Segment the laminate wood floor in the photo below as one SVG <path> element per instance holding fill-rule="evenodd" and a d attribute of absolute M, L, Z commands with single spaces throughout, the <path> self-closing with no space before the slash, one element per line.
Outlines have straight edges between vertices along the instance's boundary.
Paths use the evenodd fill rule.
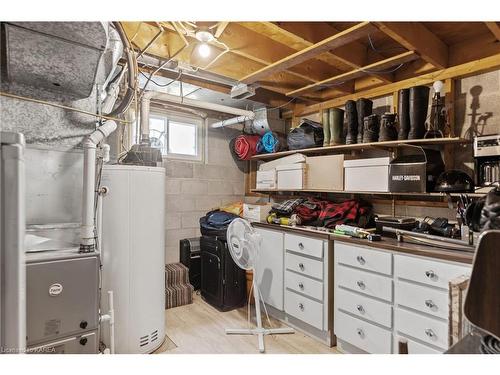
<path fill-rule="evenodd" d="M 202 300 L 201 296 L 193 294 L 193 304 L 166 310 L 166 328 L 167 338 L 162 346 L 154 353 L 172 354 L 258 354 L 257 337 L 250 335 L 225 335 L 225 328 L 247 328 L 247 307 L 225 312 L 220 312 Z M 265 340 L 266 348 L 266 353 L 275 354 L 336 354 L 340 353 L 334 348 L 329 348 L 325 345 L 297 331 L 293 334 L 266 336 Z M 286 325 L 275 319 L 271 318 L 273 327 L 282 327 Z M 252 328 L 254 325 L 254 309 L 252 305 Z M 264 325 L 268 326 L 266 318 Z"/>

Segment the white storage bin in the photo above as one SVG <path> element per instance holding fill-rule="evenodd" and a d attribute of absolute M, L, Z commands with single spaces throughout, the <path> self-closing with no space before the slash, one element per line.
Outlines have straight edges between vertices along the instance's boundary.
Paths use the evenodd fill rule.
<path fill-rule="evenodd" d="M 389 192 L 389 169 L 390 157 L 381 157 L 379 158 L 357 159 L 344 161 L 344 173 L 345 189 L 346 191 Z"/>
<path fill-rule="evenodd" d="M 269 203 L 263 204 L 253 204 L 243 203 L 243 218 L 244 218 L 250 221 L 255 221 L 259 222 L 266 221 L 268 215 L 273 205 Z"/>
<path fill-rule="evenodd" d="M 275 168 L 270 170 L 264 171 L 257 171 L 256 176 L 256 189 L 276 189 L 276 172 Z"/>
<path fill-rule="evenodd" d="M 306 175 L 307 167 L 305 163 L 298 163 L 294 164 L 286 165 L 281 165 L 276 167 L 277 181 L 277 185 L 278 189 L 289 190 L 300 190 L 305 188 L 306 184 Z"/>

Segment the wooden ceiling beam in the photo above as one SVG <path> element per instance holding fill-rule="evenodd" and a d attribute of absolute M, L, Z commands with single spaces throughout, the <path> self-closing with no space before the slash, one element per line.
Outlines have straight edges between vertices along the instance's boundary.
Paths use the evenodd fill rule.
<path fill-rule="evenodd" d="M 450 78 L 457 78 L 480 74 L 500 68 L 500 53 L 491 56 L 450 67 L 407 79 L 371 89 L 360 91 L 355 93 L 340 97 L 320 103 L 307 106 L 294 113 L 295 116 L 301 116 L 318 112 L 325 109 L 344 105 L 345 101 L 350 100 L 355 100 L 361 97 L 371 98 L 375 98 L 389 95 L 401 89 L 407 88 L 418 85 L 427 85 L 431 84 L 437 80 L 444 80 Z"/>
<path fill-rule="evenodd" d="M 426 61 L 431 63 L 440 69 L 448 67 L 448 46 L 421 23 L 417 22 L 375 22 L 380 30 L 409 50 L 414 50 Z"/>
<path fill-rule="evenodd" d="M 362 22 L 348 29 L 334 35 L 304 49 L 271 64 L 257 71 L 242 78 L 241 81 L 248 84 L 254 83 L 267 76 L 281 72 L 308 60 L 315 58 L 318 55 L 324 52 L 340 47 L 358 39 L 376 28 L 368 22 Z"/>
<path fill-rule="evenodd" d="M 287 96 L 299 96 L 316 88 L 316 89 L 326 85 L 333 85 L 352 80 L 367 74 L 371 71 L 382 71 L 389 68 L 412 61 L 418 58 L 418 55 L 412 51 L 408 51 L 390 58 L 385 59 L 365 66 L 324 80 L 316 83 L 311 84 L 296 90 L 291 91 L 286 93 Z"/>
<path fill-rule="evenodd" d="M 485 22 L 486 25 L 491 32 L 495 37 L 497 41 L 500 41 L 500 27 L 497 22 Z"/>
<path fill-rule="evenodd" d="M 215 38 L 219 38 L 225 30 L 229 23 L 230 22 L 219 22 L 218 26 L 217 27 L 215 32 L 214 33 Z"/>

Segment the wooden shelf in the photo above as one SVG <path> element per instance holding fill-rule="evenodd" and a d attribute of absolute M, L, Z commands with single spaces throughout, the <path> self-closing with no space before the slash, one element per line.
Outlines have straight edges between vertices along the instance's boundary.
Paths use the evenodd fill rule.
<path fill-rule="evenodd" d="M 394 141 L 374 142 L 357 144 L 319 147 L 304 149 L 285 151 L 274 153 L 254 155 L 250 160 L 270 160 L 293 154 L 300 153 L 306 155 L 318 155 L 331 154 L 345 151 L 356 150 L 381 148 L 384 149 L 390 149 L 407 145 L 423 146 L 436 145 L 465 144 L 470 143 L 470 141 L 463 138 L 455 137 L 451 137 L 447 138 L 441 138 Z"/>
<path fill-rule="evenodd" d="M 288 190 L 283 190 L 251 189 L 251 192 L 258 193 L 268 194 L 287 193 L 325 193 L 345 195 L 374 195 L 397 196 L 405 196 L 428 197 L 446 197 L 448 194 L 437 192 L 431 192 L 425 193 L 415 192 L 411 193 L 403 192 L 384 192 L 368 191 L 364 192 L 354 191 L 341 191 L 337 190 L 317 189 Z M 465 193 L 470 197 L 482 197 L 487 193 Z M 450 193 L 449 195 L 453 197 L 457 197 L 461 195 L 460 193 Z"/>

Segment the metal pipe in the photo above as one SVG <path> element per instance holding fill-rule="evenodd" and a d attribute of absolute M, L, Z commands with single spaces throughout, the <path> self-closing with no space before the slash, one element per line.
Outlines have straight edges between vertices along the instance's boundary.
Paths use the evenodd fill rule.
<path fill-rule="evenodd" d="M 116 121 L 108 121 L 97 129 L 85 139 L 83 143 L 84 153 L 83 180 L 82 207 L 81 239 L 80 246 L 80 252 L 90 252 L 95 251 L 94 238 L 94 216 L 95 182 L 96 154 L 96 147 L 103 139 L 111 134 L 117 127 Z"/>
<path fill-rule="evenodd" d="M 228 106 L 201 101 L 155 91 L 148 91 L 144 93 L 141 103 L 140 112 L 141 116 L 140 120 L 141 126 L 141 141 L 149 141 L 149 123 L 150 101 L 155 99 L 184 106 L 189 106 L 218 112 L 227 113 L 242 117 L 246 117 L 248 120 L 252 120 L 255 116 L 254 112 L 231 107 Z"/>

